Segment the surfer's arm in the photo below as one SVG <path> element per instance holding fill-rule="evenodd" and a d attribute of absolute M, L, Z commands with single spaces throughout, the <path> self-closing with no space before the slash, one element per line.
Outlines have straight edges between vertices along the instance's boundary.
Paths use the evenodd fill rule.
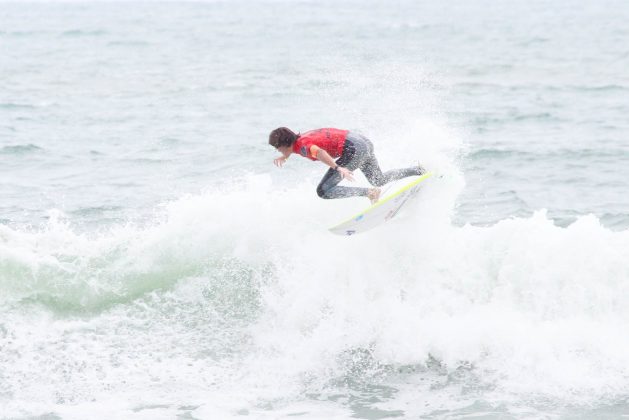
<path fill-rule="evenodd" d="M 331 168 L 339 172 L 342 178 L 346 178 L 352 181 L 353 179 L 353 173 L 348 169 L 337 165 L 333 158 L 324 150 L 315 145 L 313 145 L 310 150 L 312 155 L 322 162 L 329 166 Z"/>

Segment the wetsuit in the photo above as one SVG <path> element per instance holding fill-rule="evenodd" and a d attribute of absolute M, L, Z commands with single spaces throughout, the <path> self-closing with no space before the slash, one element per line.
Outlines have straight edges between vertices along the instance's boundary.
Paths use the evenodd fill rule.
<path fill-rule="evenodd" d="M 362 135 L 344 130 L 332 129 L 321 129 L 304 133 L 295 142 L 293 146 L 294 151 L 312 160 L 316 160 L 316 151 L 320 148 L 324 149 L 332 158 L 338 158 L 335 163 L 352 171 L 360 169 L 371 184 L 378 187 L 405 177 L 423 174 L 423 169 L 419 166 L 382 172 L 375 157 L 373 143 Z M 327 199 L 342 198 L 354 196 L 368 196 L 368 188 L 338 186 L 343 177 L 337 170 L 330 168 L 323 177 L 317 188 L 317 194 L 321 197 Z"/>

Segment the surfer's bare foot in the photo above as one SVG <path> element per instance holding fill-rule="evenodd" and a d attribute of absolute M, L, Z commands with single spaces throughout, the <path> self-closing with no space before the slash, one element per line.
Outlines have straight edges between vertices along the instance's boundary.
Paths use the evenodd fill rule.
<path fill-rule="evenodd" d="M 378 188 L 371 188 L 373 189 L 369 189 L 367 196 L 370 200 L 372 204 L 375 204 L 379 199 L 381 192 L 382 191 Z"/>

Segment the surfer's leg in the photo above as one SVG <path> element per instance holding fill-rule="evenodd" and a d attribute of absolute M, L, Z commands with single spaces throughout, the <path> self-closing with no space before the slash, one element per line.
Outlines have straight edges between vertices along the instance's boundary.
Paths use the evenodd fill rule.
<path fill-rule="evenodd" d="M 422 168 L 418 166 L 400 169 L 391 170 L 383 173 L 378 164 L 377 160 L 375 156 L 366 160 L 361 167 L 361 169 L 370 183 L 375 186 L 382 186 L 390 182 L 407 177 L 420 175 L 424 172 Z"/>
<path fill-rule="evenodd" d="M 363 172 L 370 183 L 375 186 L 382 186 L 390 182 L 407 177 L 412 176 L 420 175 L 425 172 L 421 166 L 412 167 L 400 169 L 391 170 L 383 173 L 380 168 L 376 157 L 373 151 L 373 144 L 367 139 L 370 151 L 369 156 L 365 159 L 360 167 L 361 171 Z"/>
<path fill-rule="evenodd" d="M 322 198 L 329 199 L 343 198 L 357 196 L 368 196 L 370 190 L 368 188 L 348 187 L 338 185 L 342 179 L 341 175 L 337 170 L 329 169 L 322 179 L 317 188 L 317 194 Z"/>
<path fill-rule="evenodd" d="M 357 196 L 366 196 L 371 199 L 370 195 L 373 195 L 372 189 L 364 188 L 340 186 L 338 185 L 342 180 L 341 174 L 337 170 L 329 169 L 322 179 L 317 188 L 317 193 L 321 198 L 328 199 L 343 198 Z M 366 155 L 367 149 L 363 144 L 357 143 L 349 136 L 342 154 L 336 162 L 337 165 L 344 167 L 352 171 L 357 169 Z"/>

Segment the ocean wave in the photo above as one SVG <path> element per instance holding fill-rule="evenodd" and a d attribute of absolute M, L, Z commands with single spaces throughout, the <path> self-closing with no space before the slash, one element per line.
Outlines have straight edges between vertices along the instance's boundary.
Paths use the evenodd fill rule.
<path fill-rule="evenodd" d="M 525 161 L 532 160 L 539 160 L 559 158 L 571 160 L 576 159 L 614 158 L 629 157 L 629 151 L 622 148 L 608 148 L 562 148 L 554 150 L 542 150 L 536 151 L 524 150 L 520 150 L 512 148 L 481 148 L 470 152 L 465 156 L 471 160 L 480 159 L 478 160 L 486 159 L 501 158 L 499 159 L 514 158 Z"/>
<path fill-rule="evenodd" d="M 158 290 L 167 290 L 179 282 L 189 278 L 204 277 L 213 285 L 225 281 L 231 285 L 249 281 L 260 273 L 269 273 L 269 262 L 249 262 L 245 259 L 235 257 L 227 244 L 217 238 L 229 233 L 220 229 L 228 218 L 208 223 L 198 210 L 190 207 L 190 200 L 171 204 L 178 209 L 182 204 L 187 208 L 181 213 L 167 212 L 166 220 L 145 227 L 118 225 L 104 232 L 76 233 L 61 212 L 52 211 L 47 225 L 37 230 L 17 230 L 0 224 L 0 273 L 1 305 L 39 304 L 57 312 L 98 312 L 119 304 L 128 303 L 148 293 Z M 202 208 L 215 207 L 218 197 L 206 198 L 198 197 L 191 202 L 202 202 Z M 239 293 L 244 296 L 253 292 L 245 290 Z M 208 292 L 219 297 L 221 292 Z"/>
<path fill-rule="evenodd" d="M 107 35 L 109 32 L 105 30 L 86 30 L 74 29 L 76 30 L 71 30 L 63 31 L 60 35 L 60 36 L 65 37 L 71 37 L 100 36 Z"/>
<path fill-rule="evenodd" d="M 278 284 L 266 308 L 271 319 L 262 319 L 258 324 L 257 345 L 264 349 L 282 342 L 277 368 L 281 359 L 300 360 L 295 364 L 324 375 L 332 364 L 342 369 L 336 357 L 353 348 L 370 348 L 370 357 L 395 369 L 438 361 L 449 376 L 462 366 L 469 366 L 481 388 L 491 386 L 506 399 L 510 395 L 536 399 L 553 398 L 564 403 L 581 403 L 612 395 L 619 396 L 627 391 L 628 357 L 617 350 L 629 346 L 622 332 L 629 316 L 623 297 L 629 293 L 629 269 L 623 256 L 629 249 L 629 231 L 612 232 L 602 227 L 595 216 L 584 216 L 565 228 L 556 226 L 542 211 L 531 217 L 507 219 L 489 227 L 465 227 L 438 226 L 422 219 L 421 213 L 411 222 L 387 227 L 387 232 L 364 241 L 352 242 L 351 249 L 329 246 L 329 252 L 303 241 L 294 258 L 314 252 L 329 265 L 315 271 L 296 265 Z"/>
<path fill-rule="evenodd" d="M 15 155 L 20 155 L 37 152 L 45 150 L 36 145 L 32 144 L 27 144 L 25 145 L 15 145 L 5 146 L 0 149 L 0 154 Z"/>
<path fill-rule="evenodd" d="M 0 103 L 0 109 L 10 110 L 25 109 L 32 109 L 36 108 L 34 105 L 21 103 L 6 102 L 4 103 Z"/>
<path fill-rule="evenodd" d="M 111 41 L 106 45 L 113 46 L 135 47 L 144 47 L 152 45 L 151 43 L 146 41 L 132 40 L 120 40 L 118 41 Z"/>
<path fill-rule="evenodd" d="M 325 228 L 337 222 L 340 214 L 350 214 L 357 202 L 316 200 L 306 188 L 277 190 L 267 176 L 250 179 L 165 204 L 162 215 L 147 227 L 121 226 L 89 235 L 77 233 L 57 214 L 43 230 L 22 231 L 0 226 L 0 294 L 2 307 L 39 306 L 55 313 L 105 313 L 114 307 L 130 307 L 157 293 L 166 303 L 175 289 L 191 283 L 204 285 L 192 291 L 204 297 L 206 305 L 226 320 L 215 333 L 230 335 L 247 324 L 247 353 L 241 355 L 239 387 L 254 382 L 259 399 L 285 398 L 295 392 L 321 392 L 344 378 L 371 383 L 403 373 L 405 378 L 445 378 L 465 375 L 465 385 L 491 390 L 502 399 L 553 399 L 563 404 L 582 403 L 623 395 L 628 391 L 629 341 L 624 333 L 629 313 L 624 297 L 629 294 L 629 268 L 625 257 L 629 249 L 629 231 L 611 232 L 594 216 L 582 216 L 566 227 L 556 226 L 542 210 L 529 217 L 505 219 L 491 226 L 452 226 L 443 207 L 450 207 L 459 187 L 446 177 L 427 184 L 419 197 L 384 228 L 351 238 L 331 236 Z M 457 387 L 456 381 L 443 385 Z"/>
<path fill-rule="evenodd" d="M 1 30 L 0 35 L 6 36 L 17 37 L 15 38 L 27 37 L 37 35 L 48 35 L 52 32 L 48 31 L 40 30 L 33 30 L 31 31 L 2 31 Z"/>
<path fill-rule="evenodd" d="M 629 91 L 629 86 L 617 84 L 607 84 L 603 85 L 572 85 L 567 88 L 577 91 L 594 92 L 606 93 L 615 92 L 624 92 Z"/>

